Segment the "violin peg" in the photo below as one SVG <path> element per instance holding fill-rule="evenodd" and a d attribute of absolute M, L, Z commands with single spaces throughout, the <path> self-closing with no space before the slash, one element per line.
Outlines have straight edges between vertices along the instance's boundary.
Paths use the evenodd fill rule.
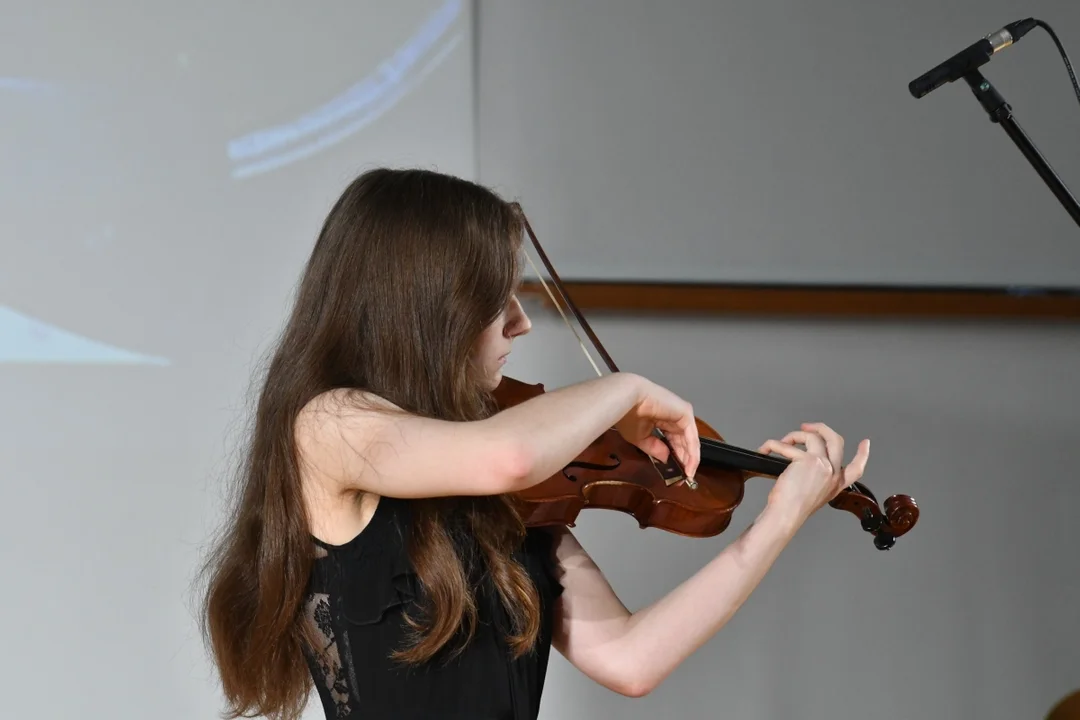
<path fill-rule="evenodd" d="M 879 550 L 887 551 L 895 545 L 895 537 L 888 533 L 877 533 L 874 538 L 874 545 Z"/>

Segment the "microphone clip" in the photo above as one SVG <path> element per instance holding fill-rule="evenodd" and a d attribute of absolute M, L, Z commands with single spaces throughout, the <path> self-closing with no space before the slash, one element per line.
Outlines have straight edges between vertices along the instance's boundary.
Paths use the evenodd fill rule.
<path fill-rule="evenodd" d="M 917 99 L 921 98 L 945 84 L 958 80 L 988 63 L 996 53 L 1012 45 L 1038 25 L 1033 17 L 1011 23 L 979 40 L 909 83 L 909 92 Z"/>

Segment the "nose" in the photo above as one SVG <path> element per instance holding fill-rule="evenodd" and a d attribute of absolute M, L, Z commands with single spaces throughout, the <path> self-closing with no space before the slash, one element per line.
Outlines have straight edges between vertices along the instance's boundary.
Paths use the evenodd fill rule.
<path fill-rule="evenodd" d="M 506 325 L 508 336 L 513 337 L 528 333 L 531 328 L 531 322 L 521 305 L 516 295 L 511 297 L 511 302 L 508 310 L 510 317 L 510 321 Z"/>

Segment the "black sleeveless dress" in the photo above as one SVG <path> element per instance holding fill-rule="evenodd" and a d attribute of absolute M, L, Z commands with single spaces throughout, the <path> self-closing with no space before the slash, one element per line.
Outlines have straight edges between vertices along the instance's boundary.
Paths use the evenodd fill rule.
<path fill-rule="evenodd" d="M 542 609 L 541 633 L 534 651 L 514 661 L 503 639 L 508 620 L 491 581 L 484 575 L 477 579 L 478 627 L 469 645 L 453 660 L 416 667 L 399 665 L 388 656 L 403 644 L 407 628 L 402 615 L 420 595 L 421 589 L 406 552 L 409 502 L 382 496 L 370 523 L 351 541 L 338 547 L 316 540 L 317 554 L 306 604 L 308 618 L 319 630 L 329 662 L 308 655 L 308 664 L 328 720 L 351 718 L 408 720 L 412 719 L 529 720 L 537 718 L 549 659 L 554 601 L 563 590 L 555 574 L 551 535 L 543 529 L 531 528 L 517 555 L 538 588 Z"/>

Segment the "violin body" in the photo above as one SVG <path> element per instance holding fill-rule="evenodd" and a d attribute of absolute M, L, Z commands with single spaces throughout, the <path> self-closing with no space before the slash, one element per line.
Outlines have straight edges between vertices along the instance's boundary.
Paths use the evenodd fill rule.
<path fill-rule="evenodd" d="M 580 511 L 586 507 L 619 511 L 634 516 L 642 529 L 652 527 L 688 537 L 710 537 L 720 534 L 729 526 L 733 512 L 743 499 L 745 472 L 733 468 L 711 467 L 703 460 L 696 476 L 697 489 L 690 489 L 675 466 L 656 461 L 627 441 L 615 429 L 609 429 L 596 439 L 572 462 L 547 480 L 517 494 L 525 525 L 574 525 Z M 495 393 L 500 410 L 545 393 L 544 384 L 528 384 L 505 376 Z M 701 436 L 722 440 L 717 432 L 698 418 L 698 429 Z"/>
<path fill-rule="evenodd" d="M 526 526 L 574 526 L 580 512 L 585 508 L 613 510 L 633 516 L 642 529 L 651 527 L 687 537 L 703 538 L 718 535 L 729 527 L 732 516 L 744 497 L 745 482 L 753 476 L 776 477 L 787 467 L 789 461 L 726 445 L 718 432 L 700 418 L 695 418 L 702 443 L 701 462 L 692 484 L 687 482 L 675 462 L 661 463 L 627 441 L 614 428 L 604 432 L 559 473 L 515 495 L 520 513 Z M 910 530 L 918 519 L 918 506 L 909 496 L 895 495 L 886 499 L 884 513 L 871 492 L 859 482 L 829 502 L 832 507 L 850 512 L 862 521 L 862 528 L 873 535 L 876 548 L 889 550 L 896 538 Z M 545 393 L 544 384 L 530 384 L 505 376 L 493 395 L 501 410 Z"/>

